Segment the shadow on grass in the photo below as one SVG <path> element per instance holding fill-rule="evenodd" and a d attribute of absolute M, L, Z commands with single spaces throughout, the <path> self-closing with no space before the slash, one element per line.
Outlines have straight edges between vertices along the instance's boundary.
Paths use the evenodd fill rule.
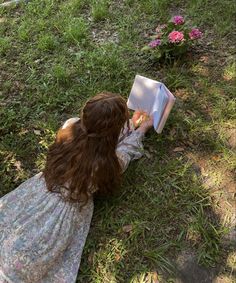
<path fill-rule="evenodd" d="M 120 195 L 109 200 L 96 202 L 95 212 L 77 282 L 147 282 L 145 281 L 133 281 L 139 274 L 145 277 L 153 271 L 157 272 L 164 281 L 178 278 L 184 282 L 211 282 L 227 268 L 227 256 L 231 249 L 231 241 L 223 246 L 221 242 L 226 230 L 221 224 L 219 219 L 215 212 L 210 196 L 201 184 L 192 167 L 182 160 L 177 158 L 171 162 L 167 157 L 158 152 L 157 161 L 146 159 L 132 165 L 125 176 L 123 191 Z M 185 260 L 178 259 L 181 253 Z"/>
<path fill-rule="evenodd" d="M 43 167 L 45 159 L 46 149 L 48 144 L 52 139 L 53 131 L 49 124 L 44 129 L 38 125 L 27 125 L 21 120 L 16 127 L 12 127 L 13 123 L 9 123 L 4 129 L 4 131 L 1 131 L 2 135 L 0 138 L 0 181 L 1 185 L 0 192 L 0 197 L 14 189 L 24 181 L 40 171 Z M 41 120 L 38 120 L 38 124 L 40 124 Z"/>

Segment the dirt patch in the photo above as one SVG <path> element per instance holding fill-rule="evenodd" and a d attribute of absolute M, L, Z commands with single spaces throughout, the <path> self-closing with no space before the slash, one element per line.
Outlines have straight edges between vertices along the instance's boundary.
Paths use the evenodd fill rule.
<path fill-rule="evenodd" d="M 234 128 L 226 128 L 225 131 L 227 138 L 228 145 L 231 149 L 236 150 L 236 127 Z"/>
<path fill-rule="evenodd" d="M 101 44 L 109 42 L 115 43 L 119 43 L 118 32 L 113 32 L 109 30 L 102 30 L 95 28 L 92 31 L 93 40 L 98 44 Z"/>

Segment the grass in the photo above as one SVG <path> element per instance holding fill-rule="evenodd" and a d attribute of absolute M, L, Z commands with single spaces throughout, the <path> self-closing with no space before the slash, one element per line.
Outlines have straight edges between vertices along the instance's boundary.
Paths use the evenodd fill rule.
<path fill-rule="evenodd" d="M 72 116 L 76 116 L 86 99 L 103 90 L 121 93 L 124 97 L 128 96 L 135 74 L 139 73 L 164 82 L 177 97 L 177 103 L 161 136 L 150 132 L 145 141 L 145 156 L 139 161 L 133 163 L 125 174 L 123 185 L 120 192 L 109 200 L 96 200 L 95 211 L 90 233 L 85 247 L 79 275 L 78 282 L 140 282 L 152 282 L 156 276 L 163 282 L 174 282 L 177 257 L 186 249 L 194 250 L 201 265 L 227 267 L 228 249 L 222 245 L 222 238 L 227 232 L 228 223 L 223 223 L 217 209 L 217 204 L 210 189 L 205 187 L 203 176 L 199 175 L 196 165 L 206 174 L 210 174 L 214 180 L 214 189 L 218 188 L 224 195 L 224 188 L 220 187 L 226 177 L 225 172 L 232 173 L 236 166 L 235 152 L 227 137 L 228 129 L 235 129 L 235 61 L 230 50 L 232 44 L 230 32 L 233 26 L 234 5 L 233 1 L 188 1 L 150 0 L 106 1 L 68 0 L 66 1 L 34 0 L 26 4 L 10 8 L 0 8 L 0 66 L 1 70 L 0 87 L 0 169 L 1 195 L 11 191 L 24 180 L 43 168 L 48 145 L 52 142 L 56 131 L 63 121 Z M 140 51 L 145 42 L 145 34 L 158 24 L 168 19 L 179 10 L 191 20 L 193 25 L 199 25 L 205 34 L 203 41 L 208 44 L 197 47 L 193 58 L 177 61 L 173 64 L 155 64 Z M 177 152 L 172 150 L 180 146 L 183 151 Z M 223 51 L 220 44 L 223 40 L 226 47 Z M 201 168 L 203 160 L 206 164 Z"/>
<path fill-rule="evenodd" d="M 92 17 L 95 22 L 103 21 L 109 18 L 109 2 L 107 0 L 103 1 L 105 0 L 100 1 L 102 0 L 96 1 L 98 0 L 94 1 L 93 2 L 91 8 L 91 13 Z"/>

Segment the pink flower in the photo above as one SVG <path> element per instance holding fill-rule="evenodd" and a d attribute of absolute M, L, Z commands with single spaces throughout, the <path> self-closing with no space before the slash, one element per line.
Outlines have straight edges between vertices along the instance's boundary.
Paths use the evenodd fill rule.
<path fill-rule="evenodd" d="M 184 40 L 184 36 L 183 32 L 175 31 L 175 30 L 171 32 L 168 36 L 170 42 L 173 43 L 178 43 L 183 41 Z"/>
<path fill-rule="evenodd" d="M 151 41 L 148 45 L 149 47 L 154 48 L 160 45 L 161 44 L 161 40 L 159 39 L 158 39 Z"/>
<path fill-rule="evenodd" d="M 190 40 L 191 39 L 197 39 L 202 37 L 202 33 L 199 29 L 196 28 L 192 29 L 189 33 Z"/>
<path fill-rule="evenodd" d="M 172 20 L 172 22 L 176 25 L 180 25 L 184 23 L 184 18 L 182 16 L 178 15 L 179 16 L 174 16 Z"/>

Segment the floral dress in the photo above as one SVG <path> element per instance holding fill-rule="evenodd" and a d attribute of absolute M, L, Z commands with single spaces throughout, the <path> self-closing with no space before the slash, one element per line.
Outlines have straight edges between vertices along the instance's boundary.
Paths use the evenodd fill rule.
<path fill-rule="evenodd" d="M 0 199 L 0 283 L 75 283 L 80 263 L 82 253 L 89 230 L 94 207 L 92 195 L 84 207 L 81 208 L 79 203 L 72 203 L 63 199 L 60 194 L 48 192 L 44 178 L 40 172 L 23 183 L 13 191 L 9 193 Z M 119 143 L 117 147 L 117 155 L 124 171 L 126 169 L 130 161 L 142 157 L 142 140 L 143 136 L 140 132 L 126 128 L 120 136 Z M 78 118 L 71 118 L 62 126 L 65 127 L 78 120 Z"/>

